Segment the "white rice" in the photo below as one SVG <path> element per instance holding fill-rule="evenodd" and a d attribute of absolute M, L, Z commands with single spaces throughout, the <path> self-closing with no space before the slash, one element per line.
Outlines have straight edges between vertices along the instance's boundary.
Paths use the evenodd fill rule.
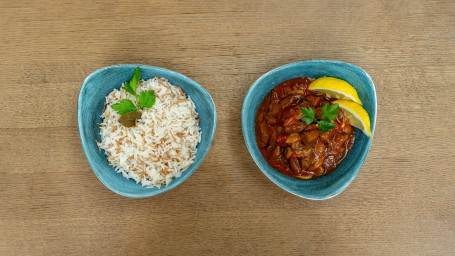
<path fill-rule="evenodd" d="M 105 151 L 109 164 L 115 167 L 115 171 L 127 178 L 131 178 L 146 187 L 161 187 L 170 183 L 174 177 L 179 177 L 184 170 L 192 164 L 197 152 L 196 146 L 201 141 L 201 133 L 198 123 L 198 115 L 193 101 L 183 93 L 179 87 L 170 84 L 167 79 L 155 77 L 146 81 L 141 81 L 137 88 L 137 94 L 144 90 L 154 90 L 156 97 L 156 101 L 152 108 L 143 110 L 141 119 L 139 119 L 136 126 L 127 128 L 118 122 L 120 115 L 110 106 L 124 99 L 129 99 L 136 102 L 134 97 L 123 89 L 119 90 L 116 89 L 106 97 L 106 106 L 102 115 L 103 121 L 100 128 L 101 142 L 98 143 L 99 148 Z"/>

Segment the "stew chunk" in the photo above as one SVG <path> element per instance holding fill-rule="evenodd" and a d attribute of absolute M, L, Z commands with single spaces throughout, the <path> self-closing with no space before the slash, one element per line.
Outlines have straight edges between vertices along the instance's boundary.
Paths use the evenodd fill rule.
<path fill-rule="evenodd" d="M 256 141 L 262 155 L 271 166 L 279 172 L 287 176 L 298 179 L 314 179 L 330 173 L 337 168 L 349 152 L 354 142 L 355 136 L 355 131 L 342 111 L 338 109 L 338 114 L 335 120 L 331 120 L 335 127 L 327 131 L 323 131 L 316 122 L 308 124 L 302 121 L 304 115 L 301 108 L 314 108 L 315 117 L 319 120 L 324 119 L 321 110 L 323 106 L 336 100 L 325 95 L 308 89 L 309 84 L 314 80 L 306 77 L 289 80 L 277 85 L 264 99 L 260 105 L 255 120 Z"/>

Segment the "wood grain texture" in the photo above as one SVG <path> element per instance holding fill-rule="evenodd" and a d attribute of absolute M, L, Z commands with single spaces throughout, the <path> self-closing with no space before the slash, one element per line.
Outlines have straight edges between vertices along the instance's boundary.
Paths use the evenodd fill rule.
<path fill-rule="evenodd" d="M 455 255 L 455 144 L 453 100 L 455 96 L 455 1 L 327 1 L 114 1 L 20 1 L 0 1 L 0 255 L 352 255 Z M 328 59 L 349 62 L 366 70 L 375 82 L 378 99 L 378 117 L 374 140 L 369 154 L 357 178 L 344 192 L 332 199 L 321 201 L 304 200 L 281 190 L 262 174 L 248 153 L 242 137 L 240 112 L 243 99 L 250 85 L 264 73 L 283 64 L 308 59 Z M 87 75 L 101 67 L 122 63 L 136 63 L 169 68 L 190 77 L 205 87 L 214 99 L 217 109 L 217 129 L 211 150 L 198 170 L 178 188 L 152 198 L 130 199 L 115 194 L 102 185 L 91 170 L 83 153 L 77 129 L 76 108 L 79 88 Z"/>

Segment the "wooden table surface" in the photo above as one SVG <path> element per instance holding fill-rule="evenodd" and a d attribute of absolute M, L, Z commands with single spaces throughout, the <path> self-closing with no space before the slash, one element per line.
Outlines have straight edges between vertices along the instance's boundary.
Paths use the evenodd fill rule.
<path fill-rule="evenodd" d="M 455 96 L 455 1 L 450 1 L 287 1 L 105 1 L 3 1 L 0 8 L 0 255 L 330 255 L 455 255 L 455 121 L 453 108 Z M 375 83 L 378 99 L 378 119 L 372 147 L 358 176 L 344 192 L 330 200 L 314 201 L 299 198 L 277 187 L 260 171 L 247 151 L 241 131 L 241 107 L 245 94 L 254 81 L 269 70 L 288 63 L 311 59 L 327 59 L 348 62 L 367 70 Z M 199 169 L 183 184 L 165 194 L 143 199 L 131 199 L 113 193 L 99 181 L 89 166 L 82 149 L 77 126 L 76 108 L 79 89 L 86 76 L 99 68 L 124 62 L 164 67 L 182 73 L 203 85 L 213 98 L 217 108 L 217 129 L 211 149 Z"/>

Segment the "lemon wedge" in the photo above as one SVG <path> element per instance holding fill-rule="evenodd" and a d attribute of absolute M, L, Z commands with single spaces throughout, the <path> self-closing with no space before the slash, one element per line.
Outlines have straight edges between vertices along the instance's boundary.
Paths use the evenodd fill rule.
<path fill-rule="evenodd" d="M 343 80 L 337 78 L 331 77 L 322 77 L 315 80 L 309 85 L 308 89 L 320 92 L 325 94 L 333 98 L 344 100 L 349 100 L 357 103 L 362 105 L 361 101 L 358 96 L 357 92 L 354 87 L 347 82 Z"/>
<path fill-rule="evenodd" d="M 364 108 L 360 105 L 352 101 L 346 100 L 337 100 L 332 102 L 332 104 L 338 103 L 340 108 L 342 109 L 345 115 L 353 126 L 363 131 L 368 137 L 372 137 L 372 135 L 370 127 L 370 119 L 368 114 Z"/>

